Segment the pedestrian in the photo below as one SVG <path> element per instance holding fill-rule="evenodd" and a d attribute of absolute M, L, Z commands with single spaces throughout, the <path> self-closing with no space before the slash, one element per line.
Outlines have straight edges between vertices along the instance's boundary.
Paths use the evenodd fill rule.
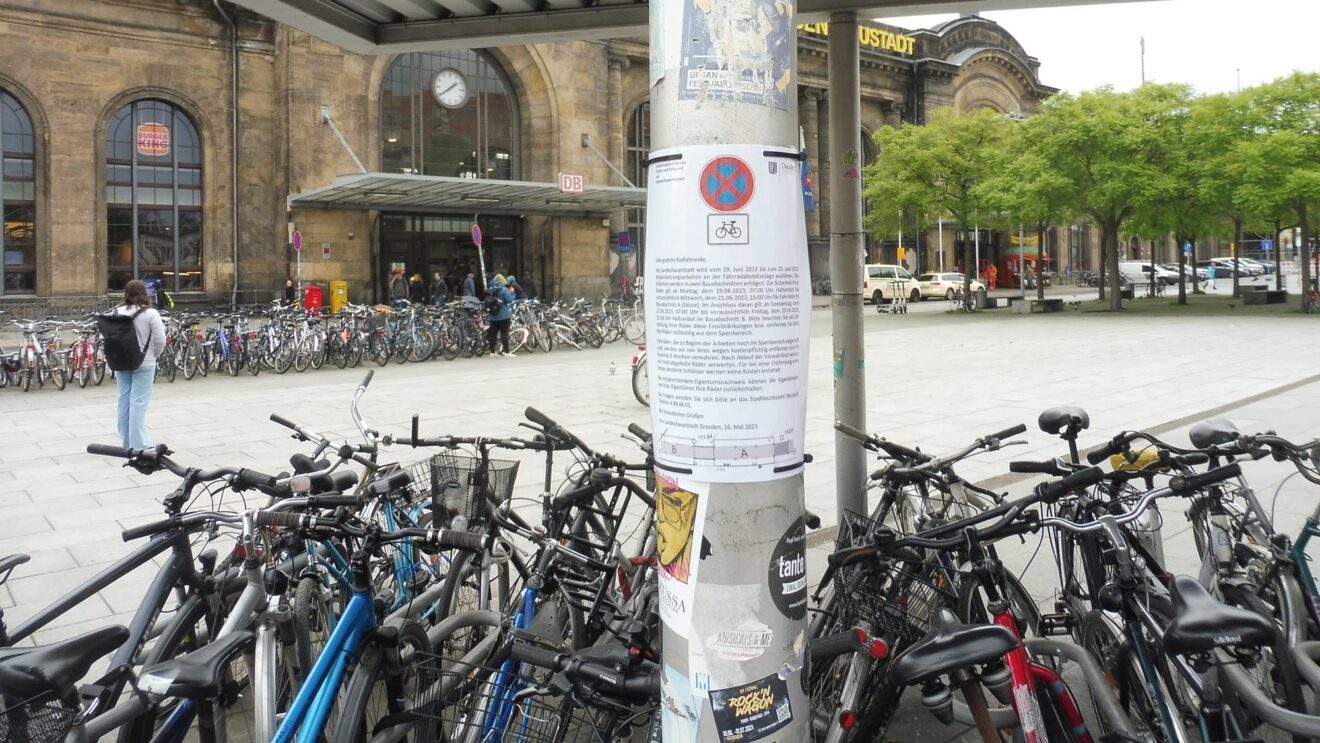
<path fill-rule="evenodd" d="M 156 359 L 164 350 L 166 343 L 166 332 L 159 312 L 153 308 L 145 283 L 140 280 L 132 280 L 125 287 L 123 304 L 113 309 L 114 314 L 133 316 L 136 341 L 143 350 L 142 360 L 135 370 L 115 372 L 118 388 L 118 430 L 122 444 L 126 448 L 139 449 L 153 446 L 146 432 L 145 417 L 149 404 L 156 371 Z"/>
<path fill-rule="evenodd" d="M 991 264 L 986 272 L 988 280 L 988 286 L 991 291 L 997 288 L 997 284 L 998 268 L 993 264 Z"/>
<path fill-rule="evenodd" d="M 463 283 L 463 296 L 476 298 L 475 278 L 473 273 L 469 272 Z"/>
<path fill-rule="evenodd" d="M 413 302 L 423 303 L 425 299 L 426 288 L 423 280 L 420 274 L 414 274 L 409 281 L 409 297 Z"/>
<path fill-rule="evenodd" d="M 507 287 L 513 295 L 516 301 L 524 301 L 528 299 L 528 295 L 518 282 L 516 275 L 510 275 L 506 277 L 507 283 Z"/>
<path fill-rule="evenodd" d="M 1206 278 L 1202 288 L 1203 291 L 1207 289 L 1216 289 L 1215 280 L 1215 268 L 1213 264 L 1208 264 L 1206 270 Z"/>
<path fill-rule="evenodd" d="M 432 304 L 437 306 L 446 304 L 449 300 L 449 291 L 447 283 L 442 276 L 440 272 L 435 272 L 433 276 L 433 283 L 431 289 L 431 300 Z"/>
<path fill-rule="evenodd" d="M 489 325 L 487 332 L 487 344 L 489 352 L 493 357 L 496 353 L 496 339 L 498 335 L 501 346 L 501 356 L 508 357 L 513 355 L 509 350 L 509 339 L 511 323 L 511 307 L 514 297 L 507 287 L 507 279 L 498 273 L 493 280 L 491 288 L 487 292 L 483 301 Z"/>
<path fill-rule="evenodd" d="M 405 277 L 402 269 L 397 268 L 392 271 L 389 283 L 389 293 L 391 304 L 397 308 L 409 300 L 409 284 Z"/>
<path fill-rule="evenodd" d="M 296 300 L 296 288 L 292 279 L 287 279 L 284 291 L 284 298 L 283 302 L 284 306 L 292 306 Z"/>

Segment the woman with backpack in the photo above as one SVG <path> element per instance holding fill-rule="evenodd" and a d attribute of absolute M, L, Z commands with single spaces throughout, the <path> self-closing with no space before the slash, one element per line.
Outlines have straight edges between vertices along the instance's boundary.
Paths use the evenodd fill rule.
<path fill-rule="evenodd" d="M 149 404 L 156 371 L 156 360 L 166 346 L 166 332 L 159 312 L 152 307 L 145 283 L 140 280 L 132 280 L 125 287 L 123 304 L 111 311 L 110 315 L 126 319 L 111 319 L 123 328 L 123 332 L 106 334 L 106 354 L 118 384 L 118 430 L 123 447 L 135 449 L 153 447 L 145 428 L 145 417 Z M 127 326 L 131 324 L 133 333 L 127 332 Z"/>

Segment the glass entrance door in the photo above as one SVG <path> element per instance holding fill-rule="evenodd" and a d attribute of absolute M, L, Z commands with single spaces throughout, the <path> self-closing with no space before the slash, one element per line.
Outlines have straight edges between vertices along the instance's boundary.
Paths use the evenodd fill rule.
<path fill-rule="evenodd" d="M 388 281 L 392 270 L 397 267 L 402 268 L 406 276 L 421 275 L 427 296 L 421 299 L 428 301 L 434 274 L 438 272 L 450 285 L 451 295 L 456 295 L 468 273 L 472 273 L 476 283 L 480 285 L 482 270 L 477 248 L 471 239 L 471 218 L 458 216 L 424 216 L 387 214 L 382 217 L 381 245 L 382 271 L 382 296 L 388 296 Z M 487 280 L 498 274 L 521 274 L 523 264 L 521 246 L 521 219 L 509 217 L 480 217 Z"/>

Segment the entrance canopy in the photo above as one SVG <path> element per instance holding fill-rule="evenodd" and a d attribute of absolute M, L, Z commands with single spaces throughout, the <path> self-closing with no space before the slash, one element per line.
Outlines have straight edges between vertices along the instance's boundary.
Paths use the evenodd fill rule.
<path fill-rule="evenodd" d="M 533 215 L 603 217 L 621 209 L 645 208 L 646 204 L 646 189 L 589 185 L 582 194 L 562 194 L 557 184 L 382 173 L 364 173 L 337 177 L 331 185 L 291 196 L 290 206 L 434 213 L 443 212 L 479 213 L 493 215 Z"/>
<path fill-rule="evenodd" d="M 358 54 L 381 54 L 564 41 L 577 39 L 643 37 L 648 33 L 648 5 L 644 0 L 420 0 L 230 0 L 236 4 Z M 1133 0 L 798 0 L 799 21 L 827 21 L 831 11 L 856 11 L 861 18 L 889 15 L 946 12 L 964 14 L 995 10 L 1125 2 Z"/>

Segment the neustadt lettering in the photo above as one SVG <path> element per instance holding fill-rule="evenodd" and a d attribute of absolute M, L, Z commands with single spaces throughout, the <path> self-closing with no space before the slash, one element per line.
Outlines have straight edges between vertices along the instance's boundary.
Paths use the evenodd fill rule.
<path fill-rule="evenodd" d="M 915 55 L 916 37 L 904 35 L 878 28 L 858 25 L 858 34 L 860 44 L 879 50 L 892 52 L 900 54 Z M 798 24 L 797 29 L 801 32 L 823 36 L 828 36 L 829 28 L 829 23 L 817 23 L 813 24 Z"/>

